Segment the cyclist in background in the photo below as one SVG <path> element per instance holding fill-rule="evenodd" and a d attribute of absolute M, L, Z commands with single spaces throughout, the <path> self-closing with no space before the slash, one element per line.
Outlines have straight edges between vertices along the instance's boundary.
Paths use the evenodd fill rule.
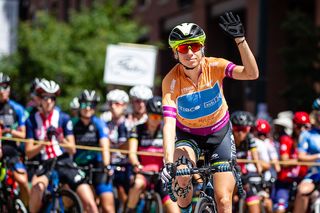
<path fill-rule="evenodd" d="M 138 85 L 133 87 L 132 87 L 129 92 L 132 106 L 132 113 L 128 115 L 128 118 L 126 122 L 127 127 L 129 130 L 133 128 L 135 126 L 146 122 L 147 118 L 146 105 L 146 101 L 153 97 L 153 95 L 152 91 L 149 87 L 142 85 Z"/>
<path fill-rule="evenodd" d="M 79 103 L 79 117 L 73 120 L 74 127 L 73 131 L 75 138 L 76 144 L 80 145 L 98 147 L 102 147 L 102 152 L 93 151 L 89 150 L 84 150 L 78 149 L 74 157 L 74 161 L 80 166 L 88 166 L 92 164 L 94 168 L 99 168 L 103 169 L 107 167 L 110 163 L 110 150 L 109 152 L 110 142 L 107 133 L 107 129 L 106 125 L 102 120 L 95 116 L 95 110 L 100 99 L 98 95 L 95 90 L 83 90 L 78 99 Z M 95 189 L 96 194 L 99 196 L 102 209 L 102 212 L 114 213 L 115 209 L 113 191 L 112 183 L 109 181 L 106 173 L 102 171 L 93 173 L 93 185 Z"/>
<path fill-rule="evenodd" d="M 129 133 L 126 125 L 126 121 L 125 112 L 127 108 L 129 101 L 129 96 L 124 90 L 115 89 L 110 91 L 107 95 L 107 103 L 109 107 L 111 114 L 111 120 L 107 122 L 108 135 L 111 143 L 111 148 L 118 149 L 128 150 L 128 144 L 127 142 Z M 128 198 L 128 194 L 130 186 L 130 176 L 131 166 L 128 160 L 128 155 L 118 152 L 113 152 L 111 156 L 111 163 L 115 165 L 122 165 L 125 169 L 119 171 L 115 170 L 113 181 L 113 185 L 117 188 L 118 197 L 121 202 L 118 209 L 123 209 L 126 203 Z"/>
<path fill-rule="evenodd" d="M 228 107 L 223 92 L 222 81 L 226 77 L 242 80 L 252 80 L 258 78 L 259 72 L 255 59 L 244 36 L 244 29 L 239 17 L 230 12 L 221 17 L 220 26 L 226 34 L 230 36 L 236 44 L 241 55 L 243 66 L 237 65 L 223 58 L 207 57 L 204 56 L 204 48 L 206 36 L 202 28 L 193 23 L 184 23 L 174 27 L 169 36 L 169 44 L 173 51 L 173 56 L 178 62 L 165 77 L 162 83 L 164 126 L 163 132 L 164 158 L 165 164 L 162 174 L 162 180 L 166 184 L 175 177 L 176 165 L 180 164 L 179 168 L 196 166 L 196 163 L 200 154 L 200 148 L 208 149 L 212 152 L 211 164 L 223 164 L 235 160 L 235 148 L 229 118 Z M 219 212 L 231 212 L 232 206 L 232 195 L 235 184 L 235 180 L 232 172 L 218 172 L 214 174 L 214 184 L 221 187 L 215 187 L 215 195 L 217 206 Z M 192 208 L 191 204 L 193 188 L 190 180 L 191 176 L 183 176 L 176 178 L 180 185 L 175 190 L 183 191 L 178 196 L 178 204 L 182 212 L 190 212 Z"/>
<path fill-rule="evenodd" d="M 84 205 L 84 209 L 90 212 L 98 212 L 94 199 L 94 197 L 89 185 L 84 183 L 85 177 L 82 171 L 75 166 L 70 156 L 75 153 L 75 144 L 73 132 L 73 126 L 68 115 L 59 110 L 55 107 L 56 99 L 60 92 L 60 87 L 56 82 L 43 79 L 38 85 L 36 89 L 37 94 L 40 98 L 40 110 L 33 114 L 31 114 L 27 121 L 27 138 L 30 139 L 26 146 L 26 154 L 29 159 L 39 154 L 41 155 L 41 165 L 39 169 L 47 168 L 48 164 L 53 158 L 57 158 L 59 162 L 70 165 L 68 168 L 56 168 L 62 183 L 67 183 L 71 188 L 77 192 Z M 46 171 L 45 174 L 40 176 L 34 175 L 32 179 L 32 186 L 29 207 L 30 212 L 37 212 L 40 210 L 42 198 L 49 182 L 49 178 Z M 33 140 L 49 141 L 51 145 L 37 144 L 33 143 Z M 60 144 L 69 145 L 65 148 L 61 148 Z M 75 168 L 70 168 L 72 164 Z"/>
<path fill-rule="evenodd" d="M 25 114 L 23 106 L 10 99 L 10 90 L 11 92 L 10 83 L 10 77 L 4 73 L 0 73 L 0 127 L 2 132 L 2 136 L 10 138 L 25 138 L 26 132 L 25 120 L 26 120 Z M 21 199 L 27 207 L 30 193 L 30 190 L 28 186 L 28 181 L 27 172 L 25 167 L 20 158 L 21 151 L 18 144 L 14 141 L 0 140 L 0 146 L 2 153 L 2 157 L 0 154 L 0 158 L 10 157 L 10 163 L 14 164 L 14 166 L 17 171 L 13 171 L 14 178 L 19 185 L 20 189 L 20 195 Z"/>
<path fill-rule="evenodd" d="M 319 144 L 320 138 L 320 97 L 314 101 L 313 106 L 313 110 L 310 115 L 310 120 L 312 124 L 312 128 L 310 130 L 304 131 L 300 134 L 299 141 L 298 149 L 299 149 L 298 153 L 298 157 L 299 161 L 308 162 L 320 162 L 320 142 Z M 295 202 L 294 209 L 294 213 L 302 213 L 307 211 L 310 198 L 310 193 L 315 189 L 315 184 L 320 182 L 320 166 L 313 166 L 309 168 L 308 173 L 298 186 L 298 190 Z"/>
<path fill-rule="evenodd" d="M 74 97 L 69 104 L 71 111 L 71 119 L 73 120 L 75 118 L 79 117 L 79 110 L 80 106 L 79 99 L 78 97 Z"/>
<path fill-rule="evenodd" d="M 307 171 L 307 167 L 298 165 L 287 165 L 283 164 L 280 171 L 278 172 L 278 176 L 275 187 L 274 200 L 274 208 L 275 212 L 279 213 L 283 213 L 287 211 L 289 206 L 290 192 L 292 188 L 294 182 L 298 183 L 302 180 L 305 175 Z M 310 126 L 310 122 L 309 115 L 305 112 L 295 112 L 293 119 L 293 137 L 283 133 L 279 138 L 280 148 L 280 160 L 284 162 L 293 163 L 298 162 L 298 140 L 300 133 Z"/>
<path fill-rule="evenodd" d="M 129 152 L 130 150 L 129 158 L 130 162 L 133 166 L 135 171 L 138 172 L 139 170 L 146 171 L 152 171 L 159 172 L 163 165 L 163 157 L 151 156 L 142 155 L 138 157 L 136 153 L 138 151 L 142 151 L 158 153 L 163 153 L 163 143 L 162 131 L 163 127 L 162 118 L 162 100 L 160 96 L 155 96 L 147 101 L 146 105 L 148 116 L 147 122 L 139 125 L 133 128 L 130 134 L 129 141 Z M 135 209 L 140 198 L 140 195 L 146 187 L 149 181 L 141 174 L 137 173 L 135 176 L 133 185 L 129 192 L 129 197 L 127 207 L 127 212 L 136 212 Z M 163 189 L 161 182 L 156 185 L 156 190 L 161 196 L 163 205 L 167 212 L 175 213 L 180 211 L 176 203 L 172 202 L 168 194 Z"/>
<path fill-rule="evenodd" d="M 246 111 L 236 111 L 232 113 L 231 118 L 232 126 L 232 130 L 234 137 L 236 148 L 236 155 L 238 159 L 256 160 L 256 163 L 239 163 L 241 170 L 242 175 L 242 179 L 246 193 L 246 204 L 250 213 L 256 212 L 260 212 L 260 205 L 259 207 L 260 198 L 256 191 L 253 191 L 248 182 L 249 177 L 258 177 L 262 172 L 262 168 L 261 161 L 259 161 L 259 156 L 258 154 L 256 142 L 253 135 L 250 131 L 254 126 L 254 118 L 252 114 Z"/>
<path fill-rule="evenodd" d="M 275 145 L 271 139 L 270 140 L 270 135 L 271 127 L 268 121 L 263 119 L 257 119 L 255 123 L 255 137 L 254 139 L 256 143 L 260 161 L 262 168 L 262 175 L 265 183 L 267 184 L 263 190 L 264 193 L 259 193 L 263 197 L 265 209 L 269 212 L 273 212 L 273 206 L 272 201 L 270 197 L 274 184 L 273 184 L 276 179 L 276 174 L 280 171 L 280 167 L 278 154 Z"/>

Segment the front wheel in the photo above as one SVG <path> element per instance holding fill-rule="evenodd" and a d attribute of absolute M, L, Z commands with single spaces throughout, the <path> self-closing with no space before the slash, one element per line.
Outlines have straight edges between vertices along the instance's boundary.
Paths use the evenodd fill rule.
<path fill-rule="evenodd" d="M 162 201 L 160 195 L 156 192 L 151 195 L 151 198 L 146 200 L 145 207 L 143 212 L 146 213 L 162 213 L 163 211 Z"/>
<path fill-rule="evenodd" d="M 215 213 L 217 212 L 215 203 L 210 200 L 209 198 L 205 197 L 201 197 L 196 204 L 195 211 L 193 212 L 198 213 Z"/>
<path fill-rule="evenodd" d="M 75 192 L 69 189 L 62 189 L 55 195 L 48 195 L 45 197 L 45 201 L 41 212 L 45 212 L 50 213 L 54 212 L 55 213 L 79 213 L 83 212 L 83 209 L 82 204 L 79 198 Z"/>

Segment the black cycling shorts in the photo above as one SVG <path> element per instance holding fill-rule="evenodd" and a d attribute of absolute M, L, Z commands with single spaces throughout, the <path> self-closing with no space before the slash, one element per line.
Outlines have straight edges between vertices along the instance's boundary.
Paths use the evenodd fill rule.
<path fill-rule="evenodd" d="M 210 150 L 210 163 L 212 164 L 218 162 L 231 161 L 236 159 L 236 150 L 233 136 L 232 131 L 231 123 L 229 121 L 221 130 L 215 133 L 205 136 L 201 136 L 188 133 L 181 130 L 177 128 L 176 133 L 177 140 L 175 144 L 175 147 L 187 146 L 193 148 L 197 158 L 196 160 L 197 162 L 201 154 L 201 150 Z"/>
<path fill-rule="evenodd" d="M 58 157 L 57 164 L 63 164 L 65 166 L 59 166 L 57 165 L 55 168 L 58 173 L 59 177 L 59 181 L 64 184 L 68 184 L 72 190 L 76 191 L 77 187 L 81 184 L 85 182 L 85 173 L 77 167 L 77 166 L 67 154 L 63 154 L 63 155 Z M 53 159 L 50 159 L 43 162 L 36 172 L 37 177 L 38 176 L 45 175 L 50 179 L 48 171 L 49 170 L 52 163 Z"/>

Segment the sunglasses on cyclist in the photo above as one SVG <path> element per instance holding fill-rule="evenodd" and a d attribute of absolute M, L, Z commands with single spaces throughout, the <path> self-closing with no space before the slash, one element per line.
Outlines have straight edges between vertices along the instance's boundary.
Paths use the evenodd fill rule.
<path fill-rule="evenodd" d="M 43 95 L 45 96 L 41 96 L 41 99 L 46 101 L 50 99 L 53 101 L 57 100 L 56 99 L 56 97 L 51 95 L 52 96 L 48 95 Z"/>
<path fill-rule="evenodd" d="M 158 121 L 162 119 L 162 116 L 158 114 L 149 114 L 148 117 L 150 120 Z"/>
<path fill-rule="evenodd" d="M 193 50 L 192 51 L 192 52 L 196 52 L 200 50 L 202 48 L 202 44 L 198 43 L 190 43 L 186 44 L 182 44 L 177 47 L 176 50 L 180 53 L 184 54 L 188 53 L 189 49 Z"/>
<path fill-rule="evenodd" d="M 123 102 L 111 102 L 111 105 L 119 106 L 123 106 L 126 104 Z"/>
<path fill-rule="evenodd" d="M 10 87 L 11 86 L 7 84 L 4 84 L 0 85 L 0 91 L 5 91 L 9 89 Z"/>
<path fill-rule="evenodd" d="M 88 102 L 82 102 L 84 103 L 80 103 L 80 109 L 85 109 L 89 107 L 89 108 L 94 109 L 96 105 L 94 103 Z"/>
<path fill-rule="evenodd" d="M 233 131 L 238 132 L 245 132 L 250 130 L 250 126 L 233 126 Z"/>

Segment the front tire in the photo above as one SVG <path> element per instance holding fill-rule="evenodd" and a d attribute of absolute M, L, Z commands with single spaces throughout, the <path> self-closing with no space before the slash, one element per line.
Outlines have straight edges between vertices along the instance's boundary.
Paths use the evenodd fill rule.
<path fill-rule="evenodd" d="M 151 199 L 146 201 L 145 207 L 143 212 L 146 213 L 162 213 L 163 211 L 162 201 L 160 195 L 157 193 L 153 193 L 152 197 Z"/>
<path fill-rule="evenodd" d="M 195 210 L 194 212 L 197 213 L 215 213 L 217 212 L 215 203 L 211 201 L 210 200 L 209 198 L 205 197 L 201 197 L 198 201 L 196 205 Z"/>
<path fill-rule="evenodd" d="M 63 189 L 56 193 L 58 193 L 57 197 L 55 199 L 55 203 L 53 203 L 52 195 L 51 194 L 46 196 L 44 204 L 41 212 L 54 212 L 58 213 L 62 212 L 67 213 L 79 213 L 83 212 L 83 209 L 82 204 L 79 198 L 75 192 L 69 189 Z"/>

